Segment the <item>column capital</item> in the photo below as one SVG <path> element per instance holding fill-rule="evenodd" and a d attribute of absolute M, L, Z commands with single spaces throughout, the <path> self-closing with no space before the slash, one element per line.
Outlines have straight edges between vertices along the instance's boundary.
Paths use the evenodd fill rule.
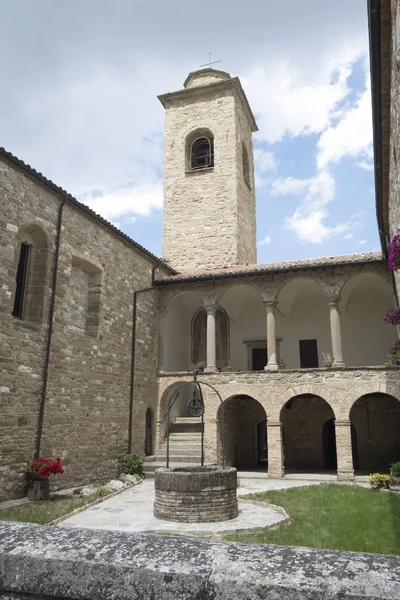
<path fill-rule="evenodd" d="M 214 303 L 215 304 L 204 304 L 203 307 L 207 314 L 215 314 L 218 309 L 218 305 Z"/>
<path fill-rule="evenodd" d="M 326 296 L 329 306 L 336 307 L 338 307 L 338 305 L 341 299 L 341 295 L 340 294 L 328 293 Z"/>
<path fill-rule="evenodd" d="M 282 422 L 280 421 L 276 421 L 268 420 L 267 418 L 267 426 L 270 427 L 282 427 Z"/>
<path fill-rule="evenodd" d="M 335 420 L 335 426 L 340 426 L 347 427 L 351 426 L 351 421 L 349 420 Z"/>
<path fill-rule="evenodd" d="M 262 301 L 265 306 L 275 308 L 278 304 L 278 300 L 274 298 L 270 298 L 266 299 L 263 299 Z"/>

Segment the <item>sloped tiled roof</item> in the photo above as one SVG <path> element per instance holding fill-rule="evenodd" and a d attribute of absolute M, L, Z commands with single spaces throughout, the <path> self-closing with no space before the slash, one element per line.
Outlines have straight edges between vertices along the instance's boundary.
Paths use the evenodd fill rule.
<path fill-rule="evenodd" d="M 187 281 L 191 281 L 239 277 L 264 274 L 320 268 L 345 266 L 361 264 L 382 262 L 384 259 L 382 252 L 369 252 L 365 253 L 297 260 L 290 261 L 227 267 L 207 270 L 205 269 L 199 270 L 185 271 L 171 276 L 167 276 L 157 279 L 157 285 L 162 285 Z"/>
<path fill-rule="evenodd" d="M 45 185 L 55 193 L 63 197 L 67 197 L 67 201 L 69 202 L 105 226 L 134 247 L 139 250 L 153 260 L 158 262 L 172 273 L 176 273 L 176 271 L 141 245 L 135 241 L 97 213 L 79 201 L 63 189 L 47 178 L 41 173 L 37 171 L 29 165 L 0 146 L 0 155 L 29 175 Z"/>

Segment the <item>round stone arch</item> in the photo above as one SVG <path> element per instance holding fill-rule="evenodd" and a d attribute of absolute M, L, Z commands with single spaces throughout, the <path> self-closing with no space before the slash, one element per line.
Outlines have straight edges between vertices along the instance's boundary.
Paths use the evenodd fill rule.
<path fill-rule="evenodd" d="M 268 461 L 267 418 L 267 414 L 262 402 L 256 399 L 257 394 L 251 393 L 255 390 L 244 387 L 228 395 L 218 409 L 216 423 L 217 455 L 220 462 L 222 457 L 222 448 L 221 443 L 222 433 L 224 429 L 225 459 L 227 466 L 233 466 L 240 470 L 255 469 Z"/>
<path fill-rule="evenodd" d="M 400 391 L 399 386 L 388 385 L 384 383 L 378 384 L 372 382 L 355 388 L 349 398 L 349 419 L 351 426 L 351 434 L 353 467 L 356 473 L 367 474 L 371 472 L 388 472 L 392 463 L 400 461 L 400 441 L 398 433 L 400 426 Z"/>
<path fill-rule="evenodd" d="M 384 382 L 370 382 L 355 387 L 346 395 L 346 409 L 347 411 L 346 418 L 350 419 L 351 410 L 357 400 L 366 395 L 381 394 L 385 394 L 393 397 L 400 402 L 400 386 L 391 385 Z"/>
<path fill-rule="evenodd" d="M 310 275 L 305 272 L 299 272 L 298 274 L 288 275 L 282 281 L 280 286 L 276 289 L 275 296 L 279 303 L 279 298 L 285 288 L 289 285 L 301 280 L 305 281 L 309 281 L 314 283 L 319 286 L 324 294 L 327 294 L 331 292 L 331 288 L 325 280 L 325 277 L 321 274 L 319 277 Z"/>
<path fill-rule="evenodd" d="M 270 417 L 279 422 L 281 411 L 285 404 L 291 399 L 297 396 L 308 395 L 314 395 L 325 400 L 332 410 L 336 419 L 341 418 L 340 400 L 327 386 L 323 386 L 316 384 L 303 384 L 287 389 L 279 395 L 274 403 L 274 413 Z"/>

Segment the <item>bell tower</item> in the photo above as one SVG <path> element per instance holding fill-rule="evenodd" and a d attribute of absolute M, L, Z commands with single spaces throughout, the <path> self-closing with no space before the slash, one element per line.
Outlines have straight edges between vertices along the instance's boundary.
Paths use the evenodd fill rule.
<path fill-rule="evenodd" d="M 206 68 L 189 74 L 182 90 L 162 95 L 158 97 L 166 110 L 164 165 L 164 216 L 163 255 L 172 267 L 180 271 L 217 268 L 256 263 L 256 229 L 253 150 L 252 133 L 258 130 L 255 120 L 239 80 L 220 70 Z"/>

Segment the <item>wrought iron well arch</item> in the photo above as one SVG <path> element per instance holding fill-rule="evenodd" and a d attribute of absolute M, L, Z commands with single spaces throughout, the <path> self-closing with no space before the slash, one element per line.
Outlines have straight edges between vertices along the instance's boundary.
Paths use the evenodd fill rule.
<path fill-rule="evenodd" d="M 220 394 L 214 386 L 206 382 L 197 380 L 199 373 L 202 373 L 202 369 L 195 369 L 193 372 L 193 381 L 184 382 L 178 386 L 178 388 L 172 391 L 168 398 L 167 411 L 163 417 L 162 424 L 167 418 L 167 448 L 166 467 L 169 468 L 169 447 L 170 425 L 170 412 L 182 389 L 191 385 L 193 389 L 192 396 L 188 403 L 188 408 L 190 416 L 201 416 L 201 466 L 204 466 L 204 419 L 205 407 L 202 389 L 202 385 L 209 387 L 215 392 L 219 399 L 221 408 L 221 440 L 222 468 L 225 469 L 225 438 L 224 415 L 224 403 Z"/>

